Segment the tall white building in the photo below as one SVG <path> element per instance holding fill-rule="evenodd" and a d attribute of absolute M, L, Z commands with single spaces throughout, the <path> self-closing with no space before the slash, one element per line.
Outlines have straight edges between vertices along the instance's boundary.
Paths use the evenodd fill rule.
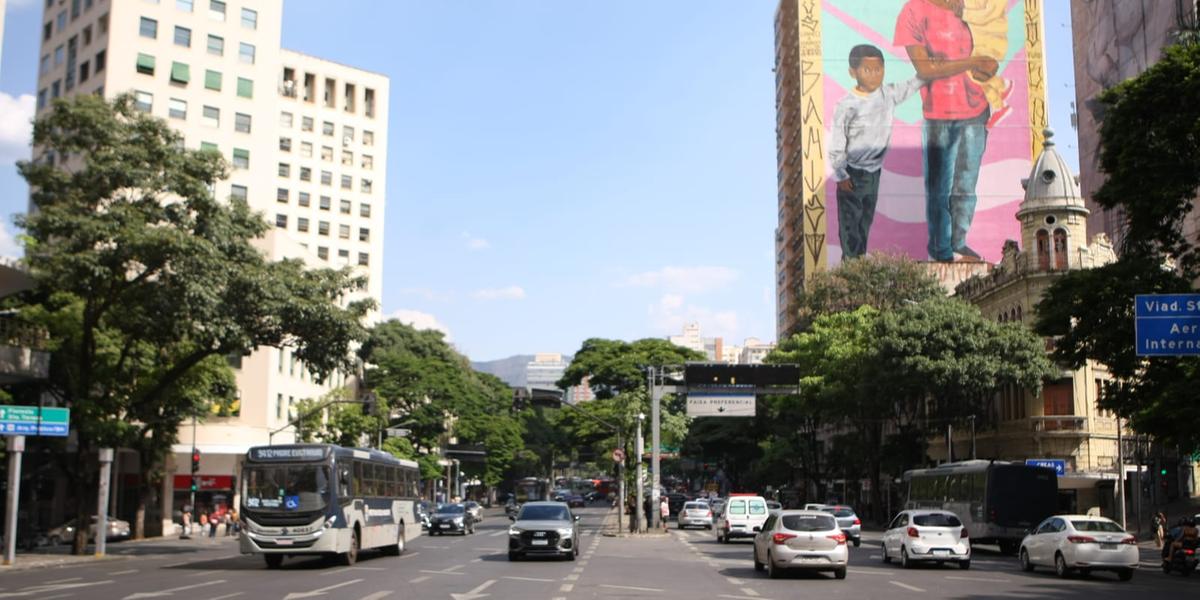
<path fill-rule="evenodd" d="M 704 353 L 709 361 L 722 361 L 726 358 L 722 337 L 706 338 L 701 335 L 701 328 L 699 322 L 692 322 L 685 325 L 681 335 L 668 337 L 669 341 L 673 344 Z"/>
<path fill-rule="evenodd" d="M 164 119 L 182 133 L 187 147 L 217 149 L 232 165 L 230 177 L 216 186 L 218 198 L 243 198 L 276 227 L 259 242 L 269 259 L 300 258 L 311 266 L 350 266 L 369 279 L 364 294 L 379 301 L 381 294 L 389 81 L 387 77 L 280 48 L 283 0 L 45 0 L 38 68 L 37 112 L 40 116 L 54 98 L 90 92 L 110 97 L 127 92 L 135 94 L 139 108 Z M 343 373 L 320 385 L 289 352 L 268 348 L 255 351 L 237 364 L 241 410 L 235 416 L 206 418 L 194 431 L 190 424 L 181 429 L 173 467 L 175 474 L 164 483 L 163 527 L 169 527 L 172 512 L 190 491 L 190 454 L 193 442 L 201 453 L 201 490 L 197 497 L 198 508 L 232 504 L 241 457 L 249 446 L 273 441 L 288 443 L 295 437 L 287 426 L 297 401 L 321 396 L 347 383 Z M 133 500 L 133 490 L 117 486 L 116 512 Z M 122 473 L 139 474 L 138 467 L 123 456 Z"/>

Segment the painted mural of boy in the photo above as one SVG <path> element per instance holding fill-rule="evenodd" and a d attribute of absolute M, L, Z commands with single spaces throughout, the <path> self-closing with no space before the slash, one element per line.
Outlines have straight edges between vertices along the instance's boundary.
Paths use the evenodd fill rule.
<path fill-rule="evenodd" d="M 1008 48 L 1008 16 L 1006 11 L 1009 0 L 963 0 L 962 18 L 972 33 L 975 54 L 994 57 L 998 60 L 1006 55 Z M 983 90 L 992 112 L 986 127 L 991 128 L 1008 116 L 1012 110 L 1007 101 L 1013 90 L 1012 81 L 999 76 L 985 78 L 979 73 L 971 72 L 972 78 Z"/>
<path fill-rule="evenodd" d="M 924 83 L 916 77 L 905 82 L 884 85 L 884 58 L 880 49 L 872 45 L 862 44 L 852 48 L 849 54 L 849 72 L 857 84 L 836 106 L 832 125 L 829 158 L 837 184 L 839 236 L 843 259 L 861 257 L 865 252 L 878 198 L 879 182 L 884 158 L 890 143 L 895 107 L 914 94 Z"/>

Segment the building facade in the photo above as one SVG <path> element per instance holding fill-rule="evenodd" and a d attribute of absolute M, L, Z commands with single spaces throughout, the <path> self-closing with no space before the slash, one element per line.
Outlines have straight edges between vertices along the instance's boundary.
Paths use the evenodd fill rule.
<path fill-rule="evenodd" d="M 366 297 L 381 299 L 389 83 L 387 77 L 281 48 L 283 0 L 46 0 L 38 65 L 37 114 L 45 113 L 53 99 L 80 94 L 132 94 L 139 109 L 165 120 L 182 134 L 185 147 L 218 150 L 231 165 L 229 178 L 214 186 L 218 198 L 243 199 L 276 227 L 256 243 L 270 260 L 299 259 L 312 267 L 349 267 L 368 280 L 366 289 L 346 301 Z M 293 441 L 294 406 L 303 399 L 320 397 L 352 384 L 352 374 L 338 373 L 321 383 L 286 349 L 261 348 L 235 362 L 240 401 L 234 414 L 209 416 L 182 427 L 164 486 L 160 521 L 169 532 L 173 514 L 190 495 L 190 457 L 193 446 L 201 452 L 200 491 L 196 497 L 197 510 L 213 510 L 234 505 L 241 458 L 251 445 Z M 118 457 L 114 506 L 117 516 L 125 516 L 136 502 L 133 486 L 141 474 L 134 456 Z"/>
<path fill-rule="evenodd" d="M 726 355 L 722 337 L 702 337 L 701 332 L 701 325 L 697 322 L 691 322 L 684 325 L 681 335 L 675 336 L 668 336 L 668 340 L 673 344 L 699 352 L 704 353 L 708 361 L 722 361 Z"/>
<path fill-rule="evenodd" d="M 1117 420 L 1114 414 L 1098 407 L 1103 384 L 1111 378 L 1103 366 L 1090 361 L 1079 369 L 1062 369 L 1056 378 L 1045 382 L 1039 395 L 1019 388 L 1005 389 L 994 398 L 989 420 L 995 427 L 981 428 L 973 435 L 977 457 L 1021 461 L 1032 459 L 1062 460 L 1066 473 L 1059 478 L 1061 510 L 1082 513 L 1094 507 L 1109 516 L 1114 516 L 1117 472 Z M 1088 212 L 1076 178 L 1054 147 L 1050 132 L 1046 132 L 1045 148 L 1024 184 L 1027 193 L 1017 215 L 1022 231 L 1021 242 L 1010 241 L 1004 244 L 1002 261 L 987 274 L 966 280 L 957 287 L 957 296 L 977 305 L 984 316 L 1003 322 L 1017 322 L 1032 327 L 1036 319 L 1036 307 L 1047 288 L 1068 271 L 1100 267 L 1116 260 L 1115 251 L 1104 232 L 1088 238 Z M 972 440 L 969 431 L 956 431 L 953 436 L 954 460 L 970 457 Z M 930 441 L 930 456 L 938 461 L 949 458 L 945 436 Z"/>
<path fill-rule="evenodd" d="M 776 88 L 775 92 L 777 163 L 777 226 L 774 233 L 775 246 L 776 298 L 776 338 L 781 340 L 796 329 L 800 310 L 799 300 L 805 276 L 805 254 L 802 246 L 804 239 L 801 170 L 801 99 L 799 1 L 781 0 L 775 15 L 775 66 Z"/>

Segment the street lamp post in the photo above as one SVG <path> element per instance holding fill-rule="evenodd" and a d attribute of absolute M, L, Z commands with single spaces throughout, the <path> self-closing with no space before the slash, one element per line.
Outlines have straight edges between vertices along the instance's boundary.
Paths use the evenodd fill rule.
<path fill-rule="evenodd" d="M 649 515 L 643 515 L 643 509 L 644 493 L 643 484 L 644 480 L 642 455 L 644 446 L 643 435 L 643 425 L 645 417 L 644 413 L 639 412 L 634 453 L 636 464 L 636 488 L 635 527 L 636 531 L 640 533 L 644 531 L 643 524 L 643 517 Z"/>

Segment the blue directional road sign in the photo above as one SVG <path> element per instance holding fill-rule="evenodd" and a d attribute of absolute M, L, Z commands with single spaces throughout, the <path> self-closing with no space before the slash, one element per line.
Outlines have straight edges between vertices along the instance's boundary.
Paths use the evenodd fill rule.
<path fill-rule="evenodd" d="M 1064 476 L 1067 462 L 1063 459 L 1026 459 L 1026 465 L 1043 467 L 1047 468 L 1054 469 L 1058 476 Z"/>
<path fill-rule="evenodd" d="M 1135 296 L 1135 331 L 1136 355 L 1141 356 L 1200 356 L 1200 294 L 1156 294 Z"/>
<path fill-rule="evenodd" d="M 34 435 L 63 437 L 68 435 L 70 410 L 66 408 L 28 406 L 0 405 L 0 435 Z"/>

